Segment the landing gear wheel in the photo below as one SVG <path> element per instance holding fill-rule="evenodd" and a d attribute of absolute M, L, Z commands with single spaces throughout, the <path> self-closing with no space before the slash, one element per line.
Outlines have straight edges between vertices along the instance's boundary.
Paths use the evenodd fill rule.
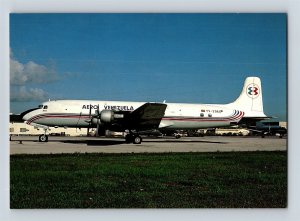
<path fill-rule="evenodd" d="M 40 135 L 39 138 L 39 142 L 48 142 L 48 136 L 46 135 Z"/>
<path fill-rule="evenodd" d="M 177 134 L 175 136 L 176 140 L 177 139 L 181 138 L 181 135 Z"/>
<path fill-rule="evenodd" d="M 133 143 L 136 144 L 141 144 L 142 140 L 142 138 L 138 135 L 136 136 L 134 136 Z"/>

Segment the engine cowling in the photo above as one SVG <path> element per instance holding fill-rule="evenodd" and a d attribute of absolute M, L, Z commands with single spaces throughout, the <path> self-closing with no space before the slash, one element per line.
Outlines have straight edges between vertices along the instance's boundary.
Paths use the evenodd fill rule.
<path fill-rule="evenodd" d="M 100 119 L 101 123 L 111 123 L 114 119 L 114 112 L 110 110 L 102 110 L 100 114 Z"/>
<path fill-rule="evenodd" d="M 112 123 L 115 119 L 119 119 L 124 117 L 124 115 L 122 114 L 116 114 L 114 111 L 110 110 L 102 110 L 99 114 L 99 115 L 92 118 L 92 123 L 97 125 L 104 124 L 108 124 Z"/>

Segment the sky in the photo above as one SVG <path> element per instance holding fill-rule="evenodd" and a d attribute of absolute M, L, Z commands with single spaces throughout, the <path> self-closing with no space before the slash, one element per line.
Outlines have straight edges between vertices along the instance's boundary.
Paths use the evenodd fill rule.
<path fill-rule="evenodd" d="M 10 15 L 10 113 L 20 113 L 50 99 L 80 99 L 103 100 L 169 102 L 188 103 L 210 103 L 223 104 L 232 102 L 238 97 L 242 89 L 246 76 L 256 76 L 261 78 L 263 87 L 264 111 L 268 116 L 275 116 L 282 121 L 286 121 L 287 41 L 286 13 L 246 14 L 239 13 L 229 14 L 155 14 L 36 14 L 14 14 Z"/>

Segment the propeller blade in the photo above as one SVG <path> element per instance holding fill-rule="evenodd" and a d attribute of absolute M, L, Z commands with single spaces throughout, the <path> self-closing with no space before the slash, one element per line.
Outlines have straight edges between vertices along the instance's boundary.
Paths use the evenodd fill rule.
<path fill-rule="evenodd" d="M 89 117 L 91 117 L 91 103 L 89 106 Z"/>
<path fill-rule="evenodd" d="M 89 106 L 89 117 L 90 121 L 89 119 L 89 124 L 87 128 L 87 136 L 89 136 L 89 132 L 91 124 L 91 103 Z"/>
<path fill-rule="evenodd" d="M 100 120 L 101 119 L 97 119 L 97 128 L 96 135 L 99 136 Z"/>

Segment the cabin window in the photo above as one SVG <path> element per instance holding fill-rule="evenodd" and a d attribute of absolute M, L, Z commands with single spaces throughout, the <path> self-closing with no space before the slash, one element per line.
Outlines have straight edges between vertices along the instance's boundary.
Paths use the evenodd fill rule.
<path fill-rule="evenodd" d="M 209 112 L 208 117 L 212 117 L 212 114 L 210 113 Z"/>
<path fill-rule="evenodd" d="M 39 105 L 38 108 L 41 109 L 43 108 L 43 105 Z"/>
<path fill-rule="evenodd" d="M 200 117 L 204 117 L 204 113 L 200 113 Z"/>
<path fill-rule="evenodd" d="M 46 105 L 42 108 L 44 109 L 48 109 L 48 106 Z"/>
<path fill-rule="evenodd" d="M 20 128 L 20 132 L 27 132 L 27 129 L 25 128 Z"/>
<path fill-rule="evenodd" d="M 14 128 L 10 128 L 10 132 L 14 132 Z"/>

